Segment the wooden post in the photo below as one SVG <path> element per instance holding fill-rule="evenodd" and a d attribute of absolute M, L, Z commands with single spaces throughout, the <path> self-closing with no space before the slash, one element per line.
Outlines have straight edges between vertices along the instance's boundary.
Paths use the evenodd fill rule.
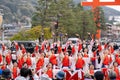
<path fill-rule="evenodd" d="M 105 6 L 116 5 L 120 5 L 120 0 L 116 0 L 113 2 L 100 2 L 100 0 L 93 0 L 93 2 L 82 2 L 81 5 L 84 6 L 91 6 L 93 11 L 98 7 L 101 6 Z M 99 28 L 96 32 L 98 33 L 96 35 L 97 39 L 100 39 L 101 35 L 100 37 L 101 33 L 101 30 Z M 96 25 L 100 25 L 98 24 L 100 23 L 96 24 Z"/>

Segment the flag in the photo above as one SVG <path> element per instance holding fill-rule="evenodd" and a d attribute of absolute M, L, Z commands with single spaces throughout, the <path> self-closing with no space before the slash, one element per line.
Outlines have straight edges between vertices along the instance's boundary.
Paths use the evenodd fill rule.
<path fill-rule="evenodd" d="M 74 75 L 69 78 L 69 80 L 78 80 L 78 73 L 77 71 Z"/>
<path fill-rule="evenodd" d="M 70 72 L 67 70 L 63 70 L 66 74 L 66 80 L 69 80 L 71 76 Z"/>

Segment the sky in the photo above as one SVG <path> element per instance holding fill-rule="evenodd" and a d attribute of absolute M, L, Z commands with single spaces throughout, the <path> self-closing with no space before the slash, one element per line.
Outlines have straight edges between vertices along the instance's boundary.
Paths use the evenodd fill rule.
<path fill-rule="evenodd" d="M 115 5 L 117 6 L 107 6 L 109 7 L 117 10 L 120 11 L 120 5 Z M 114 2 L 116 0 L 99 0 L 102 2 Z M 88 0 L 86 1 L 90 1 L 90 2 L 94 0 Z"/>

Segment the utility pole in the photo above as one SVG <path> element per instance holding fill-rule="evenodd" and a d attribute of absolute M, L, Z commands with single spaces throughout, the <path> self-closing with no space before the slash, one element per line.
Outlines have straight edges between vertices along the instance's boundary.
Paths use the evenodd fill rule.
<path fill-rule="evenodd" d="M 4 39 L 4 27 L 2 26 L 3 20 L 3 9 L 0 9 L 0 25 L 1 37 L 2 42 Z"/>

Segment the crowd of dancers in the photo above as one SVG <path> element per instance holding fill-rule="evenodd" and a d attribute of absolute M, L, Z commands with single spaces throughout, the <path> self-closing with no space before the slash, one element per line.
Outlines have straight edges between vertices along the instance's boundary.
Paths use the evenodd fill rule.
<path fill-rule="evenodd" d="M 40 46 L 37 42 L 33 53 L 29 53 L 22 44 L 20 45 L 19 46 L 17 42 L 13 42 L 11 48 L 9 48 L 2 43 L 2 48 L 0 52 L 0 69 L 3 71 L 7 69 L 9 69 L 11 73 L 11 77 L 10 78 L 14 80 L 20 75 L 20 71 L 22 68 L 26 68 L 32 72 L 32 79 L 35 80 L 42 80 L 40 76 L 44 74 L 48 75 L 49 79 L 56 79 L 56 74 L 60 71 L 64 71 L 65 73 L 65 80 L 84 80 L 85 78 L 92 79 L 90 80 L 94 79 L 94 73 L 97 71 L 102 71 L 105 77 L 105 80 L 109 80 L 109 72 L 111 71 L 115 72 L 116 80 L 120 80 L 120 53 L 119 46 L 112 42 L 100 42 L 99 40 L 83 41 L 79 39 L 76 44 L 74 44 L 70 41 L 67 41 L 65 45 L 63 46 L 60 41 L 52 43 L 46 40 L 41 43 L 41 45 Z M 29 77 L 28 76 L 26 80 L 29 80 L 30 76 Z"/>

